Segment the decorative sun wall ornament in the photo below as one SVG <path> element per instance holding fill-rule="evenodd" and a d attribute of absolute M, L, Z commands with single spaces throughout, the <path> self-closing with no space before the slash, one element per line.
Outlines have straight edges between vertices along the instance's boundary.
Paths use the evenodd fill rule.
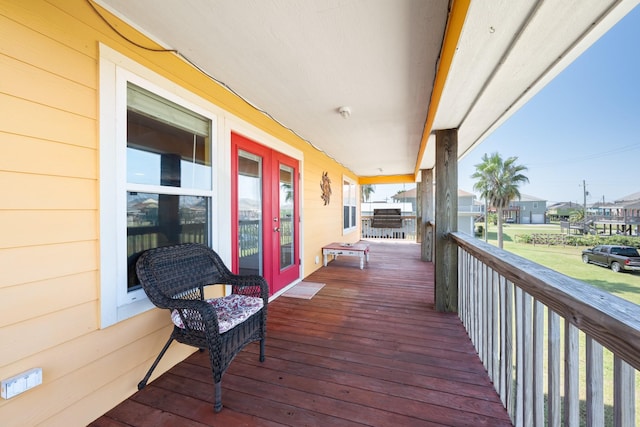
<path fill-rule="evenodd" d="M 320 187 L 322 191 L 321 199 L 324 201 L 325 206 L 330 203 L 330 197 L 332 193 L 331 188 L 331 181 L 329 177 L 328 176 L 328 172 L 323 172 Z"/>

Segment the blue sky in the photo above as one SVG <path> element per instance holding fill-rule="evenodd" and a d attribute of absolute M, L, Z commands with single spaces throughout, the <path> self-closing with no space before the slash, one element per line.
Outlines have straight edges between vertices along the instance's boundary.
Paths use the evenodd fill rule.
<path fill-rule="evenodd" d="M 460 189 L 472 192 L 474 181 L 470 178 L 484 153 L 499 152 L 504 159 L 514 156 L 518 157 L 517 163 L 527 167 L 526 175 L 530 182 L 520 187 L 521 193 L 550 201 L 564 201 L 583 202 L 583 179 L 586 183 L 588 205 L 601 200 L 612 201 L 640 190 L 640 6 L 632 11 L 499 128 L 459 162 L 458 179 Z M 383 186 L 377 185 L 372 200 L 382 200 L 403 189 L 403 185 Z"/>
<path fill-rule="evenodd" d="M 519 164 L 526 166 L 529 183 L 520 187 L 521 193 L 552 201 L 566 201 L 583 202 L 583 179 L 586 183 L 588 204 L 598 201 L 612 201 L 640 190 L 640 6 L 632 11 L 499 128 L 460 161 L 458 173 L 459 188 L 472 192 L 474 181 L 470 178 L 484 153 L 499 152 L 503 158 L 517 156 Z"/>

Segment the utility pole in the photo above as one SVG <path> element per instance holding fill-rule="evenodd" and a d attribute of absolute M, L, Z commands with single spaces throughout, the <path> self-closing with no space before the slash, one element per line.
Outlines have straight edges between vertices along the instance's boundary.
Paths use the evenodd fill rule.
<path fill-rule="evenodd" d="M 583 216 L 586 222 L 586 199 L 587 193 L 586 186 L 586 182 L 587 181 L 583 180 L 583 204 L 584 214 Z"/>
<path fill-rule="evenodd" d="M 584 179 L 582 184 L 583 190 L 583 234 L 587 234 L 587 209 L 586 198 L 589 193 L 588 193 L 585 180 Z"/>

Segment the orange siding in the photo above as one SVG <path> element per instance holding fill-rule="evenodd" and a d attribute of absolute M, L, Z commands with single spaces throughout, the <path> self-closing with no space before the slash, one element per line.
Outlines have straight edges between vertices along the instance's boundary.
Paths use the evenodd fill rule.
<path fill-rule="evenodd" d="M 302 244 L 305 277 L 318 268 L 314 258 L 321 255 L 321 246 L 332 241 L 356 241 L 359 233 L 342 236 L 342 177 L 345 173 L 357 182 L 358 177 L 206 77 L 172 53 L 146 53 L 123 40 L 102 22 L 85 0 L 0 0 L 0 175 L 0 272 L 0 378 L 6 378 L 33 367 L 43 367 L 43 384 L 12 399 L 0 401 L 0 416 L 3 426 L 46 425 L 85 425 L 130 395 L 167 338 L 171 326 L 166 314 L 156 309 L 100 330 L 100 288 L 111 284 L 100 283 L 99 176 L 99 46 L 100 42 L 234 115 L 241 120 L 302 152 L 303 226 L 305 240 Z M 156 376 L 191 353 L 191 349 L 175 344 L 156 370 Z M 333 192 L 330 204 L 325 207 L 320 197 L 320 180 L 323 171 L 329 171 Z M 131 28 L 104 12 L 127 36 L 146 45 L 154 44 Z"/>

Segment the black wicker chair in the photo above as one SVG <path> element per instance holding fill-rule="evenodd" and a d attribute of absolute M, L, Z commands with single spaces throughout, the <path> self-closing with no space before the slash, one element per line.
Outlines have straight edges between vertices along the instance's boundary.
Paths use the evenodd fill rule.
<path fill-rule="evenodd" d="M 170 337 L 144 378 L 138 385 L 139 390 L 144 388 L 153 371 L 173 340 L 204 350 L 208 350 L 215 384 L 215 400 L 214 409 L 216 413 L 222 409 L 221 388 L 221 378 L 235 356 L 248 344 L 260 340 L 260 362 L 264 361 L 267 308 L 268 298 L 268 285 L 263 277 L 254 275 L 243 276 L 232 274 L 214 250 L 202 244 L 188 243 L 178 245 L 156 248 L 144 252 L 139 258 L 136 264 L 137 275 L 148 297 L 155 306 L 171 311 L 174 327 Z M 229 326 L 223 312 L 219 320 L 215 303 L 231 298 L 234 308 L 239 302 L 250 301 L 251 310 L 242 310 L 247 319 L 225 331 L 225 326 Z M 232 296 L 214 300 L 204 300 L 204 290 L 206 285 L 222 284 L 231 285 Z"/>

